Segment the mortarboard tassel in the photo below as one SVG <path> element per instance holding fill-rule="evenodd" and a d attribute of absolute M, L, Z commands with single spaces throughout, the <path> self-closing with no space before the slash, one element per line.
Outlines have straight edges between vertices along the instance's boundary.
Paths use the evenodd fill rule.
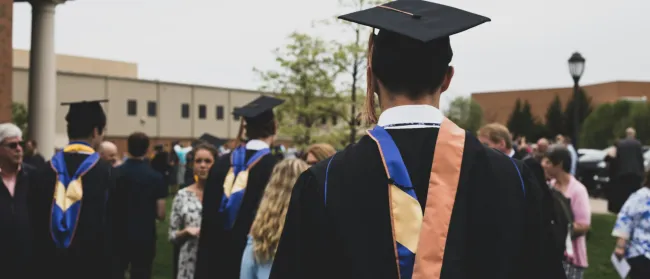
<path fill-rule="evenodd" d="M 372 56 L 374 44 L 374 28 L 370 34 L 368 42 L 368 47 L 367 70 L 367 89 L 366 96 L 362 118 L 367 123 L 372 124 L 376 123 L 377 119 L 375 108 L 375 96 L 374 82 L 372 70 Z"/>

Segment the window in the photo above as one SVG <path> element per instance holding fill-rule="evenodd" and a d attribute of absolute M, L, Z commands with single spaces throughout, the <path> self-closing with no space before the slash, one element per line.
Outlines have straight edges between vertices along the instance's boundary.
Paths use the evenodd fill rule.
<path fill-rule="evenodd" d="M 321 119 L 321 123 L 322 125 L 326 125 L 327 123 L 327 118 L 326 116 L 322 116 Z"/>
<path fill-rule="evenodd" d="M 137 114 L 137 104 L 136 100 L 127 100 L 127 115 L 132 116 L 136 116 Z"/>
<path fill-rule="evenodd" d="M 332 125 L 335 126 L 337 125 L 338 121 L 338 117 L 336 116 L 332 116 Z"/>
<path fill-rule="evenodd" d="M 151 117 L 156 117 L 157 113 L 157 103 L 154 101 L 148 101 L 147 106 L 147 115 Z"/>
<path fill-rule="evenodd" d="M 189 104 L 185 103 L 181 104 L 181 117 L 187 119 L 185 118 L 189 118 L 190 111 L 189 110 Z"/>
<path fill-rule="evenodd" d="M 233 116 L 234 121 L 238 121 L 240 120 L 240 116 L 235 114 L 233 114 L 234 118 Z M 234 110 L 240 109 L 239 108 L 239 107 L 235 107 Z"/>
<path fill-rule="evenodd" d="M 223 120 L 224 118 L 224 107 L 222 106 L 217 106 L 216 109 L 216 119 L 219 120 Z"/>
<path fill-rule="evenodd" d="M 198 110 L 199 119 L 205 119 L 206 117 L 206 106 L 204 105 L 199 105 Z"/>

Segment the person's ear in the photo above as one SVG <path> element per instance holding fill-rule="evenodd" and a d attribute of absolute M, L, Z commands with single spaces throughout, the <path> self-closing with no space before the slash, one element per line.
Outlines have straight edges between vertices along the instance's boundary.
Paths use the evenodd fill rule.
<path fill-rule="evenodd" d="M 454 75 L 455 71 L 453 66 L 449 66 L 446 73 L 442 83 L 440 93 L 442 93 L 446 91 L 449 87 L 452 79 Z"/>

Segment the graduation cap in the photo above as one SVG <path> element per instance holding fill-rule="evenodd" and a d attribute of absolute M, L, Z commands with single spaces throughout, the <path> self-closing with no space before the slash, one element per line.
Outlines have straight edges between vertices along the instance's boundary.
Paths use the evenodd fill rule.
<path fill-rule="evenodd" d="M 426 43 L 462 32 L 491 20 L 489 18 L 476 14 L 452 7 L 422 0 L 398 0 L 364 10 L 340 16 L 341 19 L 377 29 L 389 31 L 421 42 Z"/>
<path fill-rule="evenodd" d="M 228 141 L 227 140 L 219 138 L 210 134 L 206 133 L 205 133 L 198 139 L 200 140 L 199 142 L 195 142 L 194 147 L 201 141 L 204 142 L 208 143 L 212 145 L 216 148 L 217 148 L 226 143 Z"/>
<path fill-rule="evenodd" d="M 247 121 L 251 119 L 260 118 L 264 116 L 267 116 L 269 112 L 272 114 L 272 109 L 281 104 L 285 101 L 282 99 L 266 96 L 262 96 L 249 103 L 242 107 L 234 109 L 233 114 L 236 116 L 240 116 L 246 118 Z"/>
<path fill-rule="evenodd" d="M 64 102 L 60 104 L 63 106 L 70 106 L 69 110 L 65 118 L 69 125 L 71 124 L 76 125 L 74 124 L 85 126 L 91 126 L 103 124 L 105 125 L 106 120 L 106 116 L 101 105 L 101 104 L 109 101 L 105 99 L 103 100 L 84 101 L 74 102 Z"/>
<path fill-rule="evenodd" d="M 427 63 L 447 68 L 453 54 L 449 40 L 449 36 L 462 32 L 491 20 L 486 17 L 452 7 L 422 0 L 398 0 L 364 10 L 340 16 L 339 19 L 356 23 L 373 28 L 368 45 L 367 89 L 368 89 L 365 106 L 365 115 L 368 122 L 374 123 L 376 119 L 374 108 L 374 83 L 372 65 L 372 56 L 376 55 L 386 59 L 389 68 L 391 63 L 401 63 L 412 64 L 414 68 Z M 379 33 L 374 36 L 374 29 L 379 29 Z"/>

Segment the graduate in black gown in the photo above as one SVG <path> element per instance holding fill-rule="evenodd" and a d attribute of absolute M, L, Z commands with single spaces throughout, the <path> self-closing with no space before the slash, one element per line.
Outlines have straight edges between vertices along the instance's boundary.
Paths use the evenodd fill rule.
<path fill-rule="evenodd" d="M 342 19 L 380 29 L 377 35 L 372 34 L 369 44 L 368 90 L 365 114 L 368 121 L 375 124 L 374 96 L 377 92 L 382 112 L 374 128 L 357 143 L 312 167 L 299 178 L 293 192 L 282 237 L 273 264 L 271 279 L 310 278 L 470 279 L 487 278 L 510 279 L 563 278 L 561 262 L 545 259 L 545 245 L 549 240 L 542 219 L 542 206 L 540 190 L 529 170 L 520 162 L 481 144 L 475 136 L 463 130 L 447 119 L 437 107 L 441 93 L 448 88 L 454 73 L 449 36 L 487 22 L 488 18 L 450 7 L 424 1 L 401 0 L 342 16 Z M 553 269 L 559 277 L 547 276 Z"/>
<path fill-rule="evenodd" d="M 220 157 L 211 169 L 204 191 L 202 221 L 199 243 L 197 269 L 195 275 L 195 279 L 208 279 L 212 278 L 235 279 L 239 278 L 241 258 L 247 241 L 247 237 L 256 214 L 258 206 L 274 167 L 278 160 L 271 152 L 271 146 L 277 131 L 277 123 L 272 109 L 285 101 L 275 98 L 263 96 L 241 108 L 237 109 L 232 113 L 244 118 L 247 142 L 239 146 L 228 155 Z"/>
<path fill-rule="evenodd" d="M 99 154 L 95 149 L 102 142 L 106 124 L 106 117 L 98 100 L 89 102 L 65 103 L 71 107 L 66 117 L 69 143 L 63 150 L 55 154 L 46 167 L 40 169 L 32 188 L 31 213 L 34 231 L 35 262 L 34 269 L 43 273 L 40 277 L 73 279 L 110 278 L 119 263 L 111 249 L 112 226 L 110 212 L 113 206 L 111 196 L 116 184 L 112 166 L 100 159 Z"/>

